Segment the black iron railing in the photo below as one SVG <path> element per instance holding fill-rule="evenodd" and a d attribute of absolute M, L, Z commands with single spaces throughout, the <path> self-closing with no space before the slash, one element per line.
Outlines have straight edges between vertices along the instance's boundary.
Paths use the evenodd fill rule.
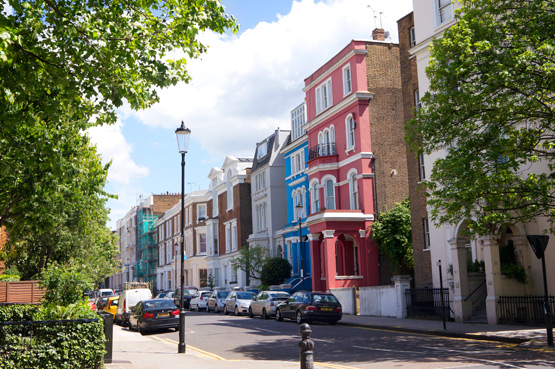
<path fill-rule="evenodd" d="M 407 309 L 407 316 L 411 317 L 424 316 L 433 316 L 442 317 L 442 308 L 441 297 L 443 294 L 444 307 L 445 311 L 444 312 L 446 317 L 450 317 L 449 293 L 449 289 L 444 287 L 443 291 L 439 288 L 417 288 L 415 289 L 406 289 L 405 294 Z"/>
<path fill-rule="evenodd" d="M 517 324 L 540 325 L 545 325 L 544 296 L 532 295 L 534 296 L 499 296 L 498 302 L 499 306 L 499 323 L 504 324 Z M 548 300 L 551 307 L 551 312 L 555 311 L 555 296 L 549 296 Z"/>
<path fill-rule="evenodd" d="M 329 143 L 325 144 L 319 144 L 309 149 L 309 160 L 311 160 L 315 158 L 325 156 L 336 155 L 336 150 L 335 143 Z"/>

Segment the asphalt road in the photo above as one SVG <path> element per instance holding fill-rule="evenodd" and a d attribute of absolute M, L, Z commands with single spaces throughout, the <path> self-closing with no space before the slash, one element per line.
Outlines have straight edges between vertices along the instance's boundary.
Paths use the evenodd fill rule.
<path fill-rule="evenodd" d="M 555 352 L 542 349 L 523 348 L 516 345 L 493 342 L 410 334 L 358 327 L 315 323 L 311 325 L 313 331 L 312 338 L 315 342 L 314 361 L 335 369 L 364 368 L 509 368 L 555 368 Z M 299 325 L 290 321 L 279 322 L 271 320 L 201 312 L 188 312 L 186 319 L 186 344 L 205 351 L 226 360 L 299 360 L 299 350 L 297 345 L 300 340 Z M 162 331 L 155 334 L 178 341 L 178 334 L 172 331 Z"/>

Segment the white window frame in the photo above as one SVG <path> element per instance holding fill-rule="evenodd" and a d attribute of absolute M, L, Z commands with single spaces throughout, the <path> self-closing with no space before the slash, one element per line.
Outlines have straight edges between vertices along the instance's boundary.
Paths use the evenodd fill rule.
<path fill-rule="evenodd" d="M 415 28 L 414 26 L 409 29 L 409 43 L 410 47 L 412 47 L 416 46 L 416 39 L 415 32 Z"/>
<path fill-rule="evenodd" d="M 231 243 L 231 251 L 237 251 L 238 249 L 238 241 L 237 237 L 238 237 L 237 229 L 237 225 L 235 222 L 231 224 L 231 238 L 232 236 Z"/>
<path fill-rule="evenodd" d="M 419 153 L 418 156 L 419 167 L 419 171 L 420 181 L 424 181 L 426 179 L 425 166 L 424 155 L 423 153 Z"/>
<path fill-rule="evenodd" d="M 226 253 L 229 253 L 231 250 L 231 224 L 227 223 L 229 224 L 225 224 L 225 249 Z"/>
<path fill-rule="evenodd" d="M 316 114 L 319 114 L 333 105 L 332 82 L 331 77 L 315 88 L 316 106 Z"/>
<path fill-rule="evenodd" d="M 265 141 L 261 143 L 260 143 L 257 148 L 257 159 L 259 159 L 266 156 L 268 152 L 268 143 L 269 142 Z"/>
<path fill-rule="evenodd" d="M 346 143 L 347 151 L 354 150 L 355 148 L 355 121 L 352 114 L 350 114 L 346 117 L 345 121 L 346 133 Z"/>
<path fill-rule="evenodd" d="M 322 182 L 323 182 L 324 189 L 325 207 L 326 210 L 335 210 L 336 208 L 335 184 L 335 179 L 332 177 L 325 177 Z M 328 185 L 329 182 L 331 182 L 331 189 L 332 193 L 330 196 Z M 333 206 L 332 207 L 328 206 L 328 205 L 332 204 Z M 333 202 L 329 201 L 333 200 Z"/>
<path fill-rule="evenodd" d="M 454 19 L 454 4 L 453 0 L 434 0 L 434 4 L 436 19 L 436 28 Z"/>
<path fill-rule="evenodd" d="M 200 255 L 206 255 L 207 253 L 207 235 L 205 231 L 197 231 L 197 240 L 198 250 L 197 254 Z M 204 251 L 201 250 L 201 236 L 204 236 Z"/>
<path fill-rule="evenodd" d="M 357 175 L 356 171 L 351 171 L 348 177 L 349 184 L 350 204 L 350 209 L 353 210 L 359 210 L 359 205 L 358 186 Z"/>
<path fill-rule="evenodd" d="M 422 218 L 423 231 L 424 241 L 424 249 L 430 249 L 430 244 L 431 244 L 430 240 L 429 227 L 428 218 Z"/>
<path fill-rule="evenodd" d="M 346 64 L 342 69 L 343 85 L 343 93 L 344 97 L 352 92 L 352 77 L 350 64 Z"/>
<path fill-rule="evenodd" d="M 319 186 L 317 179 L 310 184 L 311 204 L 311 213 L 316 213 L 320 211 L 319 190 Z"/>
<path fill-rule="evenodd" d="M 197 221 L 199 221 L 199 219 L 204 218 L 205 221 L 207 218 L 207 204 L 203 203 L 201 204 L 197 204 Z"/>
<path fill-rule="evenodd" d="M 415 110 L 417 111 L 421 108 L 421 104 L 422 105 L 420 100 L 419 89 L 415 89 L 414 92 L 414 98 Z"/>

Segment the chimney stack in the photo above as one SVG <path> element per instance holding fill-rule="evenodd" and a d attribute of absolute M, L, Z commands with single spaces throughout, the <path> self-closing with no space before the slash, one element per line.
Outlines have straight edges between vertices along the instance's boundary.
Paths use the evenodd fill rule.
<path fill-rule="evenodd" d="M 372 39 L 376 41 L 385 41 L 385 30 L 382 28 L 375 28 L 372 32 Z"/>

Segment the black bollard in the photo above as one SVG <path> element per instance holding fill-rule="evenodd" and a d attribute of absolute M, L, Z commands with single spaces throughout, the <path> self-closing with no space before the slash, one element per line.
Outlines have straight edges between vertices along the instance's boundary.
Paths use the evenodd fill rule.
<path fill-rule="evenodd" d="M 314 362 L 313 355 L 314 341 L 309 338 L 312 332 L 309 324 L 303 323 L 300 327 L 300 332 L 302 339 L 298 344 L 300 351 L 300 369 L 314 369 Z"/>
<path fill-rule="evenodd" d="M 105 311 L 100 311 L 99 314 L 103 320 L 104 332 L 106 341 L 105 342 L 105 349 L 106 351 L 104 357 L 104 363 L 109 364 L 107 363 L 112 363 L 113 341 L 113 315 Z"/>

